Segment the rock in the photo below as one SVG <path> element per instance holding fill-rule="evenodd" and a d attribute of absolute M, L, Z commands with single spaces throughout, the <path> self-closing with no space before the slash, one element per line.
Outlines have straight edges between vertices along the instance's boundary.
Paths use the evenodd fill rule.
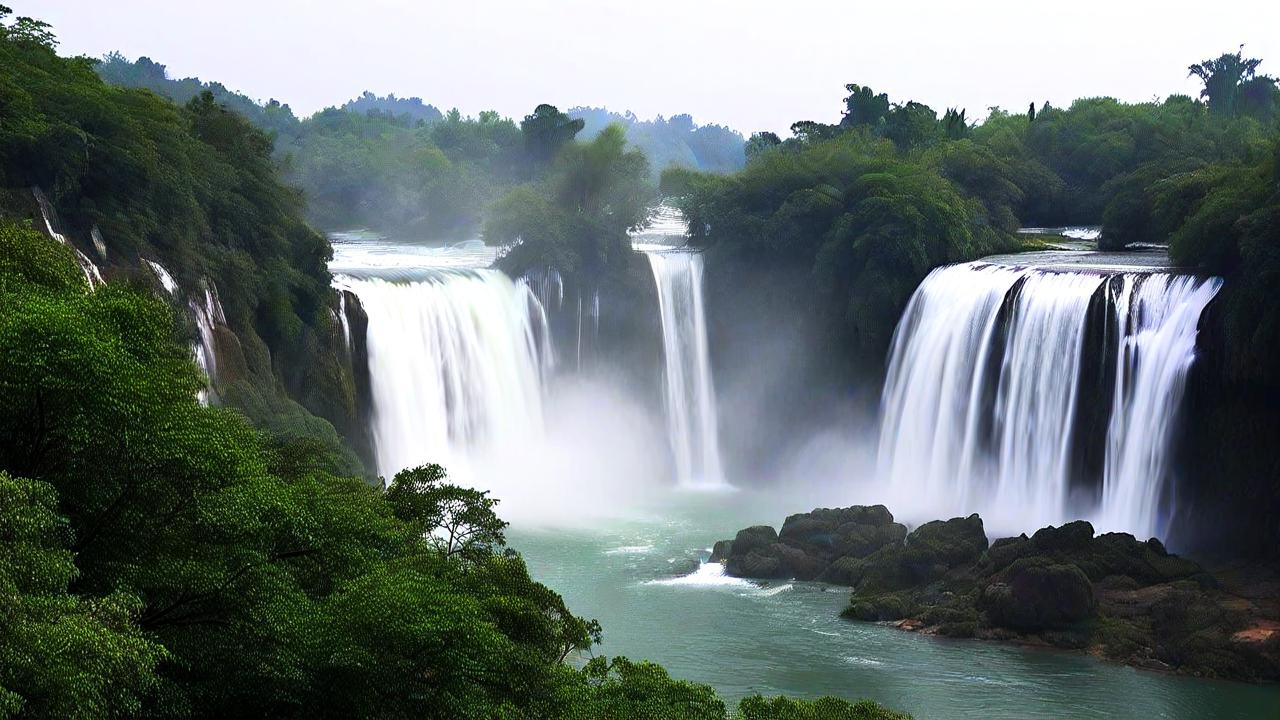
<path fill-rule="evenodd" d="M 764 579 L 784 579 L 790 577 L 790 573 L 779 558 L 757 549 L 744 555 L 733 554 L 725 563 L 726 571 L 731 576 Z"/>
<path fill-rule="evenodd" d="M 767 578 L 793 577 L 804 580 L 816 579 L 825 575 L 833 561 L 846 557 L 865 557 L 887 546 L 900 546 L 906 536 L 906 527 L 893 521 L 893 516 L 884 505 L 841 508 L 821 508 L 787 517 L 779 534 L 767 526 L 757 526 L 741 530 L 729 545 L 717 543 L 711 559 L 725 562 L 727 573 L 740 577 Z"/>
<path fill-rule="evenodd" d="M 733 540 L 720 540 L 715 543 L 710 557 L 708 562 L 716 562 L 723 563 L 727 558 L 731 551 Z"/>
<path fill-rule="evenodd" d="M 913 613 L 915 609 L 914 604 L 906 597 L 895 594 L 887 594 L 861 598 L 857 598 L 842 612 L 842 616 L 847 618 L 866 621 L 877 621 L 900 620 L 907 617 Z"/>
<path fill-rule="evenodd" d="M 954 518 L 944 521 L 933 521 L 922 525 L 908 535 L 906 539 L 907 547 L 916 549 L 928 555 L 947 567 L 953 567 L 966 563 L 976 562 L 988 548 L 988 543 L 981 518 L 976 513 L 964 518 Z"/>
<path fill-rule="evenodd" d="M 1071 564 L 1055 564 L 1043 558 L 1023 558 L 1014 563 L 1000 575 L 999 579 L 984 588 L 978 601 L 978 607 L 986 613 L 991 624 L 1026 632 L 1038 632 L 1066 627 L 1090 617 L 1097 607 L 1092 584 L 1083 571 Z"/>
<path fill-rule="evenodd" d="M 1039 554 L 1064 554 L 1083 551 L 1089 548 L 1094 536 L 1094 528 L 1088 521 L 1077 521 L 1064 524 L 1060 527 L 1049 526 L 1036 531 L 1030 540 Z"/>
<path fill-rule="evenodd" d="M 861 579 L 865 565 L 862 558 L 852 557 L 842 557 L 829 565 L 818 578 L 821 581 L 839 585 L 854 586 Z"/>
<path fill-rule="evenodd" d="M 761 525 L 750 527 L 739 531 L 732 542 L 730 556 L 745 556 L 754 550 L 766 547 L 778 541 L 777 532 L 770 526 Z"/>
<path fill-rule="evenodd" d="M 769 545 L 753 549 L 744 556 L 733 552 L 726 562 L 726 572 L 732 576 L 766 579 L 791 579 L 811 580 L 817 578 L 827 564 L 823 561 L 810 556 L 802 550 L 780 542 L 776 542 Z"/>

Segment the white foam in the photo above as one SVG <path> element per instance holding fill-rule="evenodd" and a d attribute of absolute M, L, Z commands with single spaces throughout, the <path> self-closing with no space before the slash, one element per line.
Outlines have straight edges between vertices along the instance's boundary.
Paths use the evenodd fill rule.
<path fill-rule="evenodd" d="M 604 551 L 604 555 L 620 555 L 643 554 L 649 553 L 654 549 L 654 545 L 635 545 L 633 546 L 622 546 Z"/>
<path fill-rule="evenodd" d="M 759 597 L 772 597 L 786 591 L 793 589 L 793 586 L 790 582 L 782 585 L 762 588 L 755 593 L 754 594 Z"/>
<path fill-rule="evenodd" d="M 877 660 L 855 656 L 845 656 L 841 659 L 848 664 L 863 666 L 881 666 L 885 663 Z"/>
<path fill-rule="evenodd" d="M 680 577 L 660 579 L 647 581 L 646 585 L 680 586 L 697 587 L 719 587 L 754 588 L 755 584 L 747 580 L 726 575 L 723 563 L 716 563 L 704 562 L 692 573 Z"/>

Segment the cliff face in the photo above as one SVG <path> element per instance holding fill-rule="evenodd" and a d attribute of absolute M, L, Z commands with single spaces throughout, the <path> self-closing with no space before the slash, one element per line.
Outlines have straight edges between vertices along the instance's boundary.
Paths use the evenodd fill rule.
<path fill-rule="evenodd" d="M 1180 431 L 1177 460 L 1182 471 L 1178 486 L 1178 514 L 1171 526 L 1170 543 L 1208 553 L 1274 559 L 1280 557 L 1280 441 L 1280 388 L 1273 387 L 1254 375 L 1233 372 L 1229 366 L 1225 310 L 1235 289 L 1229 283 L 1201 319 L 1197 341 L 1197 360 L 1188 378 L 1186 420 Z"/>
<path fill-rule="evenodd" d="M 199 263 L 181 256 L 168 256 L 157 249 L 139 252 L 120 245 L 96 227 L 85 229 L 63 222 L 52 202 L 36 202 L 44 193 L 18 188 L 4 190 L 0 213 L 25 218 L 53 241 L 69 243 L 98 279 L 146 285 L 173 305 L 181 333 L 188 337 L 195 359 L 210 381 L 202 396 L 207 401 L 232 407 L 244 413 L 255 425 L 283 443 L 318 436 L 345 472 L 370 476 L 374 471 L 368 425 L 369 404 L 367 358 L 364 348 L 364 329 L 367 321 L 357 299 L 330 291 L 323 307 L 278 336 L 260 331 L 261 307 L 245 312 L 243 298 L 229 297 L 224 287 L 238 285 L 235 281 L 220 282 L 221 273 L 202 274 Z M 259 289 L 264 296 L 278 295 L 284 287 Z"/>

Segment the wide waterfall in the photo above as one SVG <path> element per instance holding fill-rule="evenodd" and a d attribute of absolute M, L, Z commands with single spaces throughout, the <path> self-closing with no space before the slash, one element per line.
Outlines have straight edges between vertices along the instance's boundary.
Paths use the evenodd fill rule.
<path fill-rule="evenodd" d="M 525 284 L 515 282 L 496 269 L 432 269 L 416 273 L 416 277 L 392 280 L 371 276 L 338 275 L 334 282 L 356 294 L 368 316 L 367 345 L 373 403 L 373 431 L 378 471 L 387 476 L 407 467 L 436 462 L 464 472 L 468 454 L 482 445 L 521 442 L 541 432 L 544 376 L 553 362 L 543 306 Z"/>
<path fill-rule="evenodd" d="M 1168 485 L 1170 444 L 1187 371 L 1193 359 L 1198 316 L 1220 287 L 1220 280 L 1166 274 L 1023 268 L 984 263 L 971 263 L 936 269 L 917 289 L 895 333 L 884 392 L 880 447 L 880 473 L 899 502 L 928 506 L 932 512 L 979 512 L 1001 530 L 1027 529 L 1080 517 L 1090 518 L 1104 530 L 1122 530 L 1145 536 L 1161 534 L 1161 502 Z M 1083 416 L 1099 407 L 1110 408 L 1100 477 L 1081 477 L 1075 458 L 1090 439 L 1077 431 Z M 1084 377 L 1115 379 L 1109 392 L 1089 394 Z M 1076 491 L 1101 484 L 1099 492 Z M 1085 353 L 1093 344 L 1105 351 Z M 1101 303 L 1102 315 L 1090 312 Z"/>
<path fill-rule="evenodd" d="M 665 360 L 665 394 L 668 431 L 675 461 L 678 481 L 684 487 L 721 487 L 725 485 L 719 450 L 715 393 L 710 366 L 702 288 L 703 262 L 700 254 L 683 250 L 667 249 L 652 249 L 647 251 L 658 292 Z"/>

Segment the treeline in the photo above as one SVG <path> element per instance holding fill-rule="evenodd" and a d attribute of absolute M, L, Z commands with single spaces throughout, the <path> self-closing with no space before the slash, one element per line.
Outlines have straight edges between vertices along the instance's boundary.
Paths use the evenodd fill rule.
<path fill-rule="evenodd" d="M 367 227 L 398 235 L 435 240 L 452 240 L 474 236 L 485 220 L 487 208 L 508 190 L 537 176 L 536 165 L 549 159 L 527 154 L 517 121 L 489 111 L 465 118 L 455 109 L 445 113 L 416 97 L 379 96 L 369 93 L 301 120 L 286 106 L 273 99 L 262 105 L 217 83 L 168 77 L 166 67 L 143 56 L 132 62 L 113 52 L 95 66 L 100 76 L 116 85 L 146 88 L 184 104 L 207 90 L 217 102 L 247 118 L 275 138 L 275 154 L 285 168 L 285 178 L 307 195 L 309 221 L 324 229 Z M 589 139 L 614 122 L 624 127 L 626 141 L 650 158 L 653 175 L 671 165 L 725 173 L 743 167 L 743 136 L 720 125 L 696 125 L 687 114 L 647 121 L 601 109 L 577 108 L 567 113 Z"/>

